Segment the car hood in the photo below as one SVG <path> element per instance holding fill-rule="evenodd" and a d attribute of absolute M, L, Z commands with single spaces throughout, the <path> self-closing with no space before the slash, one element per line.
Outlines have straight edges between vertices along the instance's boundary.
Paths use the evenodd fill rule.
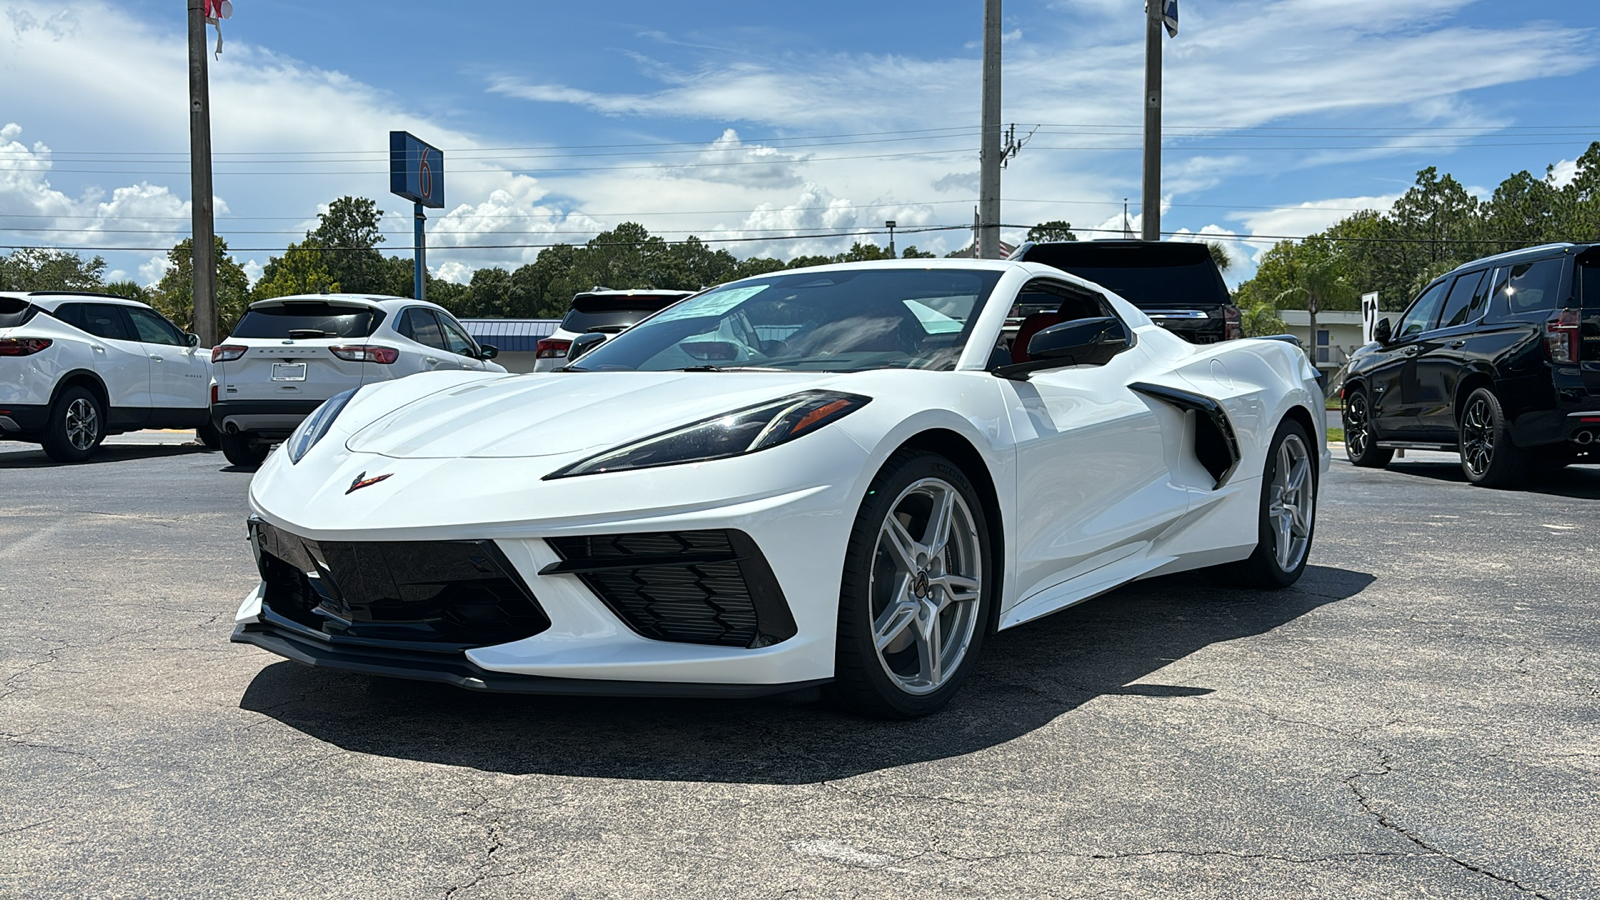
<path fill-rule="evenodd" d="M 348 450 L 397 458 L 503 458 L 553 456 L 618 445 L 723 413 L 832 383 L 844 377 L 834 373 L 646 372 L 592 372 L 490 378 L 452 385 L 385 412 L 367 423 L 339 423 L 354 432 L 345 440 Z"/>

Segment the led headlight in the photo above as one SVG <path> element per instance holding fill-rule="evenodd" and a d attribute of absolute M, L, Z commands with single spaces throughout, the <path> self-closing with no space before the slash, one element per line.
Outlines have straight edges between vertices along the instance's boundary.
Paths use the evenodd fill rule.
<path fill-rule="evenodd" d="M 548 474 L 547 479 L 638 469 L 727 458 L 770 448 L 796 439 L 867 405 L 869 397 L 830 391 L 809 391 L 710 418 L 607 451 Z"/>
<path fill-rule="evenodd" d="M 292 464 L 299 462 L 310 449 L 324 437 L 334 421 L 355 394 L 358 389 L 351 389 L 335 395 L 327 400 L 300 424 L 285 442 L 284 447 Z"/>

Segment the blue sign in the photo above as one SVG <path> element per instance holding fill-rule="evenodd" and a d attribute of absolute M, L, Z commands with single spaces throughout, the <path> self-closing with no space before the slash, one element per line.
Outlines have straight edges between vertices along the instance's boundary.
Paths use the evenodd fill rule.
<path fill-rule="evenodd" d="M 390 131 L 391 172 L 391 192 L 428 208 L 442 208 L 444 204 L 444 163 L 442 151 L 403 131 Z"/>

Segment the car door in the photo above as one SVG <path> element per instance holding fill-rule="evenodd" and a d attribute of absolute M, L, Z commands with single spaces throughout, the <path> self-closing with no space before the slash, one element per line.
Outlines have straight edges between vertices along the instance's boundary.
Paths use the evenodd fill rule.
<path fill-rule="evenodd" d="M 106 387 L 111 408 L 108 413 L 109 424 L 115 428 L 129 428 L 143 425 L 151 405 L 151 362 L 143 346 L 137 339 L 131 321 L 127 319 L 121 306 L 107 303 L 62 304 L 57 313 L 58 317 L 87 333 L 95 371 Z"/>
<path fill-rule="evenodd" d="M 1141 397 L 1128 388 L 1150 366 L 1145 350 L 1136 345 L 1098 366 L 1076 366 L 1035 372 L 1027 381 L 1006 379 L 999 381 L 1016 441 L 1017 579 L 1018 603 L 1138 551 L 1154 533 L 1187 511 L 1188 490 L 1173 483 L 1163 432 L 1166 422 L 1183 423 L 1182 414 Z"/>
<path fill-rule="evenodd" d="M 422 307 L 410 307 L 403 312 L 403 319 L 398 329 L 399 333 L 420 345 L 421 363 L 413 369 L 422 372 L 458 368 L 446 346 L 444 332 L 432 310 Z"/>
<path fill-rule="evenodd" d="M 1418 343 L 1415 409 L 1417 417 L 1416 440 L 1445 443 L 1456 441 L 1455 395 L 1471 354 L 1471 336 L 1486 307 L 1492 282 L 1490 270 L 1481 269 L 1461 274 L 1454 279 L 1442 307 L 1435 327 L 1419 336 Z"/>
<path fill-rule="evenodd" d="M 1373 423 L 1381 440 L 1417 440 L 1419 398 L 1422 392 L 1418 383 L 1417 358 L 1422 349 L 1421 340 L 1424 333 L 1432 329 L 1451 284 L 1450 279 L 1442 279 L 1425 289 L 1408 308 L 1392 331 L 1390 341 L 1379 350 L 1368 376 Z"/>
<path fill-rule="evenodd" d="M 463 369 L 483 371 L 485 367 L 478 355 L 480 350 L 461 325 L 447 314 L 434 312 L 442 326 L 447 351 L 453 355 L 455 364 Z"/>
<path fill-rule="evenodd" d="M 151 407 L 159 410 L 198 409 L 206 406 L 209 375 L 206 361 L 190 346 L 186 335 L 153 310 L 128 306 L 125 310 L 151 363 Z"/>

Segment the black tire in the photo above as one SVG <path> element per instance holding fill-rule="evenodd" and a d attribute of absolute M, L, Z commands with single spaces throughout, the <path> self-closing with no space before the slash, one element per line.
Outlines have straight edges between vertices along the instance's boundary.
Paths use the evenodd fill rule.
<path fill-rule="evenodd" d="M 269 445 L 255 440 L 244 434 L 231 434 L 223 433 L 219 435 L 221 447 L 228 461 L 236 467 L 251 469 L 258 467 L 264 460 L 270 449 Z"/>
<path fill-rule="evenodd" d="M 1313 540 L 1320 461 L 1312 449 L 1313 443 L 1302 423 L 1286 419 L 1279 426 L 1270 445 L 1263 473 L 1258 515 L 1258 543 L 1252 555 L 1245 560 L 1217 567 L 1209 572 L 1219 580 L 1237 586 L 1268 589 L 1286 588 L 1299 580 L 1307 564 Z M 1281 527 L 1283 513 L 1274 511 L 1281 508 L 1289 511 L 1290 549 L 1285 553 L 1279 552 L 1284 545 Z M 1283 462 L 1288 458 L 1291 470 L 1285 476 Z M 1303 464 L 1304 468 L 1297 477 L 1293 470 Z M 1299 522 L 1303 533 L 1295 532 L 1295 522 Z M 1293 499 L 1292 504 L 1278 502 Z"/>
<path fill-rule="evenodd" d="M 855 712 L 880 718 L 909 719 L 931 714 L 946 705 L 972 670 L 988 629 L 1001 575 L 980 498 L 967 476 L 947 458 L 926 451 L 903 450 L 892 456 L 875 478 L 855 520 L 846 553 L 840 593 L 835 679 L 826 692 L 831 700 Z M 936 553 L 930 554 L 941 531 L 931 520 L 941 507 L 951 525 Z M 891 548 L 903 545 L 891 534 L 901 534 L 911 545 L 906 553 Z M 877 638 L 880 623 L 888 639 L 880 654 Z M 899 531 L 891 531 L 890 514 Z"/>
<path fill-rule="evenodd" d="M 209 419 L 196 429 L 197 438 L 207 449 L 214 450 L 220 449 L 222 436 Z"/>
<path fill-rule="evenodd" d="M 1392 459 L 1395 452 L 1391 449 L 1381 449 L 1376 446 L 1376 433 L 1371 421 L 1371 404 L 1365 386 L 1361 385 L 1349 391 L 1345 398 L 1341 415 L 1345 433 L 1345 446 L 1347 458 L 1354 466 L 1366 468 L 1384 468 Z"/>
<path fill-rule="evenodd" d="M 1462 469 L 1468 481 L 1479 486 L 1493 488 L 1514 487 L 1524 482 L 1529 474 L 1531 454 L 1514 444 L 1509 433 L 1509 424 L 1497 396 L 1488 388 L 1478 388 L 1472 392 L 1463 406 L 1458 425 Z"/>
<path fill-rule="evenodd" d="M 86 388 L 74 386 L 62 391 L 50 409 L 49 418 L 41 442 L 45 453 L 56 462 L 71 463 L 84 461 L 91 457 L 105 436 L 106 412 L 98 398 Z"/>

